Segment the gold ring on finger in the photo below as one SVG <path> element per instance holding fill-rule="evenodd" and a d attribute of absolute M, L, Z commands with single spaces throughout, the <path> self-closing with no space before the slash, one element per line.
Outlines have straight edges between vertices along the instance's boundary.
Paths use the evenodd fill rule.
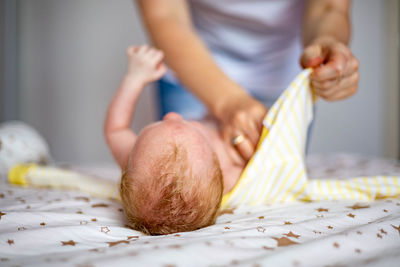
<path fill-rule="evenodd" d="M 232 138 L 232 143 L 234 146 L 238 145 L 243 142 L 245 138 L 244 135 L 240 134 Z"/>

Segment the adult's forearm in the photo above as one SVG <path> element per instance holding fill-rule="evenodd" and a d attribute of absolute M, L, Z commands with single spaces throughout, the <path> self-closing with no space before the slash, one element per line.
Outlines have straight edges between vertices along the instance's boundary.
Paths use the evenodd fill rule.
<path fill-rule="evenodd" d="M 210 53 L 204 44 L 191 27 L 183 24 L 174 18 L 166 18 L 154 19 L 154 18 L 146 22 L 149 33 L 155 45 L 164 52 L 166 61 L 169 66 L 175 73 L 183 84 L 201 100 L 217 118 L 227 96 L 244 95 L 246 94 L 243 89 L 230 79 L 217 65 L 212 58 Z"/>
<path fill-rule="evenodd" d="M 351 29 L 349 16 L 350 2 L 349 0 L 308 0 L 304 11 L 303 32 L 303 42 L 304 46 L 311 44 L 315 40 L 323 38 L 330 39 L 334 39 L 348 45 Z"/>

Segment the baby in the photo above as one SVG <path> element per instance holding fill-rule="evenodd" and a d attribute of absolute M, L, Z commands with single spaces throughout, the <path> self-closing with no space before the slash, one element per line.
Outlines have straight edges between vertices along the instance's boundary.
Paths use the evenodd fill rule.
<path fill-rule="evenodd" d="M 212 120 L 199 121 L 184 121 L 180 115 L 172 112 L 165 115 L 161 121 L 148 125 L 137 135 L 129 128 L 135 112 L 135 107 L 140 94 L 143 89 L 147 84 L 157 80 L 165 74 L 166 68 L 162 61 L 163 53 L 156 49 L 145 46 L 138 47 L 132 46 L 127 49 L 128 63 L 127 73 L 123 79 L 109 106 L 105 122 L 104 130 L 107 143 L 115 159 L 121 168 L 122 172 L 120 191 L 125 213 L 132 228 L 150 234 L 166 234 L 183 231 L 189 231 L 214 224 L 223 194 L 229 192 L 235 185 L 245 164 L 231 158 L 232 149 L 225 144 L 219 134 L 216 122 Z"/>

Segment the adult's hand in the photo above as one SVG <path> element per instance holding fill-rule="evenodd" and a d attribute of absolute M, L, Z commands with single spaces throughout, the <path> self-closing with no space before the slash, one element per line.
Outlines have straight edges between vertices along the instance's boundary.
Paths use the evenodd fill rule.
<path fill-rule="evenodd" d="M 230 156 L 237 165 L 243 165 L 250 159 L 254 152 L 262 131 L 262 122 L 267 110 L 263 104 L 248 95 L 244 93 L 240 95 L 229 97 L 229 99 L 223 106 L 219 117 L 222 137 L 228 146 Z"/>
<path fill-rule="evenodd" d="M 348 47 L 348 46 L 332 38 L 319 38 L 305 48 L 301 57 L 301 66 L 304 68 L 314 68 L 314 69 L 310 77 L 312 87 L 315 93 L 322 98 L 329 101 L 334 101 L 347 98 L 356 93 L 358 88 L 359 74 L 359 63 Z"/>

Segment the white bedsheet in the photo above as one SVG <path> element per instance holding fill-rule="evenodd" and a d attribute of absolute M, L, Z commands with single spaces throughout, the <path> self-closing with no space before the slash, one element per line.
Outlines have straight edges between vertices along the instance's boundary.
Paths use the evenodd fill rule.
<path fill-rule="evenodd" d="M 1 179 L 0 187 L 0 266 L 203 266 L 399 266 L 400 258 L 400 199 L 388 199 L 367 203 L 343 202 L 298 203 L 239 209 L 226 213 L 219 217 L 215 225 L 197 231 L 161 236 L 146 236 L 125 226 L 125 221 L 120 204 L 112 201 L 90 197 L 80 192 L 28 189 L 11 186 Z M 341 177 L 361 175 L 388 174 L 400 174 L 400 165 L 393 161 L 375 160 L 356 156 L 336 155 L 334 156 L 310 156 L 308 162 L 309 171 L 312 177 Z M 112 167 L 79 167 L 80 170 L 118 179 L 118 170 Z"/>

